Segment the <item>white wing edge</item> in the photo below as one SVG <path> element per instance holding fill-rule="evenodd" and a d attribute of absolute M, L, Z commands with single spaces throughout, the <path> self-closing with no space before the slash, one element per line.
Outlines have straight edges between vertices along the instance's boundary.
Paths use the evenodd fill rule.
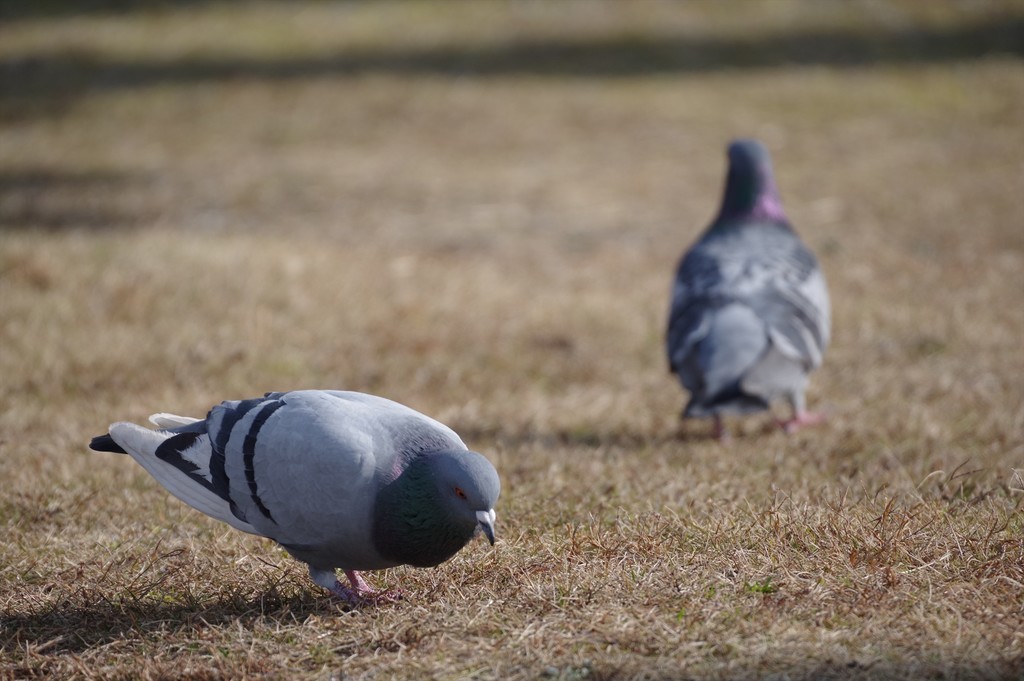
<path fill-rule="evenodd" d="M 226 501 L 210 490 L 196 483 L 177 467 L 158 458 L 155 453 L 160 444 L 172 435 L 126 422 L 112 423 L 109 429 L 110 436 L 119 445 L 160 484 L 174 496 L 183 502 L 201 512 L 245 532 L 263 536 L 253 526 L 235 517 Z"/>
<path fill-rule="evenodd" d="M 158 413 L 150 416 L 149 421 L 157 427 L 166 429 L 189 425 L 202 419 L 176 415 L 168 413 Z"/>

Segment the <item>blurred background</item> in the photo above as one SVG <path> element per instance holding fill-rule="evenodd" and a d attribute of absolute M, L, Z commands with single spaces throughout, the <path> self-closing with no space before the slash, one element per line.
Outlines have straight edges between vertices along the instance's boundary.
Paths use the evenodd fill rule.
<path fill-rule="evenodd" d="M 507 232 L 573 239 L 669 237 L 701 223 L 712 213 L 721 173 L 721 147 L 736 134 L 760 136 L 777 153 L 787 189 L 803 191 L 809 219 L 892 199 L 867 183 L 880 171 L 910 181 L 913 165 L 940 165 L 958 145 L 985 145 L 962 129 L 941 127 L 962 108 L 1006 125 L 1019 113 L 997 77 L 1015 71 L 1024 48 L 1024 4 L 1014 1 L 774 2 L 530 2 L 211 2 L 41 1 L 0 4 L 2 164 L 0 222 L 10 230 L 186 229 L 197 232 L 302 230 L 325 238 L 390 243 L 418 240 L 489 241 Z"/>
<path fill-rule="evenodd" d="M 189 391 L 201 405 L 229 394 L 314 385 L 377 391 L 424 402 L 484 433 L 509 426 L 505 400 L 522 400 L 513 429 L 588 429 L 601 422 L 645 434 L 666 428 L 679 396 L 663 370 L 660 344 L 672 267 L 717 209 L 729 139 L 756 136 L 774 153 L 782 195 L 795 226 L 824 260 L 837 312 L 830 397 L 842 411 L 859 408 L 876 392 L 907 402 L 887 368 L 906 359 L 989 362 L 985 371 L 949 362 L 922 370 L 951 384 L 974 386 L 997 404 L 1006 386 L 985 372 L 1014 360 L 1022 313 L 1001 296 L 1020 294 L 1024 4 L 1015 1 L 533 2 L 196 2 L 4 2 L 0 7 L 0 275 L 4 335 L 0 359 L 7 414 L 30 402 L 103 405 Z M 865 378 L 865 366 L 882 369 L 877 379 Z"/>

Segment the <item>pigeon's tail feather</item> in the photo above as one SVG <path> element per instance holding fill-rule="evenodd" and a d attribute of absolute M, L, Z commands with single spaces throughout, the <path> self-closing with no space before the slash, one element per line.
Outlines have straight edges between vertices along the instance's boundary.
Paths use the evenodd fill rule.
<path fill-rule="evenodd" d="M 159 428 L 166 429 L 170 429 L 193 424 L 201 420 L 196 418 L 176 415 L 168 413 L 158 413 L 150 416 L 149 421 Z"/>
<path fill-rule="evenodd" d="M 691 398 L 684 410 L 684 416 L 697 418 L 714 416 L 722 414 L 743 414 L 767 410 L 770 405 L 763 397 L 744 392 L 735 384 L 733 387 L 709 397 Z"/>
<path fill-rule="evenodd" d="M 155 431 L 132 423 L 120 422 L 111 425 L 109 437 L 146 470 L 158 482 L 174 496 L 199 511 L 243 531 L 255 534 L 261 534 L 248 523 L 235 516 L 225 495 L 218 492 L 208 476 L 209 461 L 211 450 L 208 435 L 196 433 L 183 433 L 179 434 L 163 431 Z"/>
<path fill-rule="evenodd" d="M 109 434 L 104 434 L 106 435 L 97 436 L 92 439 L 89 446 L 92 450 L 97 451 L 127 454 L 127 453 L 120 445 L 119 446 Z"/>

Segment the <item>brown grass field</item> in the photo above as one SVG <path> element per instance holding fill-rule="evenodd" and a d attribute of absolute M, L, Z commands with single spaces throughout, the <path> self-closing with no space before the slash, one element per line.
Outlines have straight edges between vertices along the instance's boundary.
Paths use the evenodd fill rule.
<path fill-rule="evenodd" d="M 1024 666 L 1024 2 L 870 2 L 521 2 L 211 3 L 197 0 L 138 8 L 135 3 L 0 3 L 0 594 L 0 678 L 385 679 L 1022 679 Z M 310 583 L 303 567 L 270 542 L 237 532 L 179 504 L 129 459 L 86 450 L 113 419 L 143 421 L 155 411 L 202 415 L 217 401 L 309 386 L 360 390 L 393 398 L 446 422 L 495 463 L 503 479 L 495 549 L 478 540 L 436 570 L 394 569 L 369 578 L 409 593 L 398 605 L 349 610 Z M 772 150 L 787 211 L 827 272 L 834 308 L 833 343 L 810 388 L 809 405 L 831 413 L 829 424 L 786 437 L 767 415 L 729 422 L 738 435 L 726 446 L 708 438 L 709 423 L 678 424 L 684 394 L 666 368 L 662 339 L 673 267 L 718 207 L 728 139 L 756 135 Z"/>

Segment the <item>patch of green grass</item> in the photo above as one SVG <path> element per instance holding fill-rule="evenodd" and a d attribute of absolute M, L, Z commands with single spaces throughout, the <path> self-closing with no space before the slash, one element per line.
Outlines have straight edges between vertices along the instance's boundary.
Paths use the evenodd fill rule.
<path fill-rule="evenodd" d="M 744 585 L 744 589 L 749 592 L 765 595 L 773 594 L 779 591 L 779 586 L 773 583 L 772 577 L 767 577 L 762 580 L 747 582 Z"/>

